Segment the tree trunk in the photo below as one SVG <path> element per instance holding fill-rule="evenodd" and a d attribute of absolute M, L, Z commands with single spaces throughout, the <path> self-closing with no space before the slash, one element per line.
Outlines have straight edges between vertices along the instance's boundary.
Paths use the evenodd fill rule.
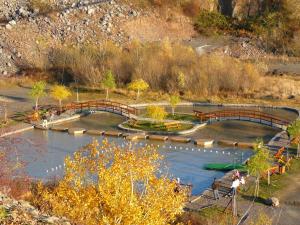
<path fill-rule="evenodd" d="M 38 108 L 38 102 L 39 98 L 36 98 L 35 105 L 35 109 L 37 112 Z"/>
<path fill-rule="evenodd" d="M 62 100 L 59 100 L 59 104 L 60 112 L 62 112 Z"/>
<path fill-rule="evenodd" d="M 138 88 L 137 95 L 137 101 L 139 98 L 140 94 L 140 90 Z"/>
<path fill-rule="evenodd" d="M 299 158 L 300 154 L 300 143 L 298 143 L 297 148 L 297 158 Z"/>
<path fill-rule="evenodd" d="M 109 96 L 109 91 L 110 90 L 106 89 L 106 100 L 108 100 Z"/>
<path fill-rule="evenodd" d="M 268 175 L 267 173 L 268 177 L 268 185 L 270 185 L 270 170 L 268 170 Z"/>
<path fill-rule="evenodd" d="M 175 107 L 172 107 L 172 114 L 174 117 L 175 113 Z"/>
<path fill-rule="evenodd" d="M 4 104 L 4 121 L 6 124 L 7 120 L 7 106 L 8 105 Z"/>
<path fill-rule="evenodd" d="M 79 101 L 79 95 L 78 88 L 77 86 L 76 95 L 76 99 L 78 103 Z"/>

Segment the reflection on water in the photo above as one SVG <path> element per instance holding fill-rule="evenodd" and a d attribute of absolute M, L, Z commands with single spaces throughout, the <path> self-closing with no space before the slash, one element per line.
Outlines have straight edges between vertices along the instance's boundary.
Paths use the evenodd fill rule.
<path fill-rule="evenodd" d="M 161 154 L 165 156 L 165 162 L 169 169 L 168 173 L 171 178 L 181 177 L 182 182 L 193 184 L 193 194 L 200 194 L 205 188 L 209 187 L 214 177 L 220 178 L 225 174 L 221 172 L 211 171 L 207 171 L 203 169 L 203 165 L 207 163 L 227 163 L 240 162 L 250 155 L 252 151 L 246 150 L 241 150 L 230 148 L 223 149 L 214 147 L 210 149 L 198 148 L 192 144 L 181 144 L 157 142 L 146 141 L 136 142 L 137 147 L 147 144 L 152 144 L 156 146 Z M 28 172 L 31 176 L 42 179 L 46 179 L 56 176 L 61 176 L 63 173 L 64 158 L 91 141 L 96 137 L 100 142 L 105 138 L 86 135 L 76 136 L 68 135 L 67 133 L 33 130 L 22 134 L 24 138 L 30 137 L 34 140 L 35 139 L 44 141 L 44 144 L 47 151 L 40 155 L 37 155 L 35 160 L 28 165 Z M 109 138 L 110 141 L 122 146 L 126 145 L 128 142 L 121 138 Z M 29 160 L 31 156 L 26 156 L 24 160 Z"/>

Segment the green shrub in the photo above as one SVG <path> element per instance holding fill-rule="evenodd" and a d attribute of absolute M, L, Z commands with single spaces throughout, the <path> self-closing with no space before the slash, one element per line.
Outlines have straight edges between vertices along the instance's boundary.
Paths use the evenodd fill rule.
<path fill-rule="evenodd" d="M 4 220 L 8 215 L 8 214 L 7 210 L 3 207 L 0 207 L 0 221 Z"/>
<path fill-rule="evenodd" d="M 199 14 L 196 19 L 195 26 L 197 30 L 201 33 L 209 33 L 213 31 L 213 32 L 217 32 L 230 29 L 230 23 L 229 19 L 225 16 L 217 12 L 210 12 L 206 10 L 202 10 Z"/>
<path fill-rule="evenodd" d="M 151 119 L 159 121 L 164 120 L 167 115 L 168 114 L 163 107 L 159 106 L 152 106 L 152 105 L 147 107 L 147 117 L 148 115 Z"/>

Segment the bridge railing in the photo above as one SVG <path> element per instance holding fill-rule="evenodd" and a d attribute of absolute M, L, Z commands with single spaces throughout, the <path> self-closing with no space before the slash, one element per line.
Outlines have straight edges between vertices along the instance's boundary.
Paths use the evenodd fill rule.
<path fill-rule="evenodd" d="M 126 116 L 133 115 L 137 115 L 138 111 L 136 108 L 120 103 L 111 101 L 101 100 L 93 100 L 95 101 L 79 102 L 74 102 L 63 105 L 61 109 L 57 106 L 49 106 L 45 107 L 41 106 L 40 108 L 42 108 L 48 110 L 62 111 L 75 110 L 81 110 L 79 111 L 87 110 L 100 109 L 113 112 L 116 113 Z"/>
<path fill-rule="evenodd" d="M 284 119 L 264 112 L 251 110 L 229 110 L 217 111 L 206 113 L 200 111 L 194 110 L 195 115 L 201 120 L 201 122 L 215 119 L 216 120 L 223 118 L 227 118 L 238 117 L 238 119 L 246 118 L 251 119 L 255 119 L 259 120 L 260 123 L 267 122 L 271 123 L 272 126 L 272 124 L 276 124 L 285 126 L 289 124 L 291 122 L 289 121 Z"/>

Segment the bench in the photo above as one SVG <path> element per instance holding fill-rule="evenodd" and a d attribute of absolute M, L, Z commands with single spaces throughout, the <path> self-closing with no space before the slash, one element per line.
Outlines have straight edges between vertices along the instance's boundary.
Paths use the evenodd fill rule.
<path fill-rule="evenodd" d="M 175 128 L 179 129 L 177 128 L 180 128 L 180 123 L 178 122 L 165 122 L 161 125 L 159 126 L 163 128 L 164 128 L 169 131 L 170 130 Z"/>

